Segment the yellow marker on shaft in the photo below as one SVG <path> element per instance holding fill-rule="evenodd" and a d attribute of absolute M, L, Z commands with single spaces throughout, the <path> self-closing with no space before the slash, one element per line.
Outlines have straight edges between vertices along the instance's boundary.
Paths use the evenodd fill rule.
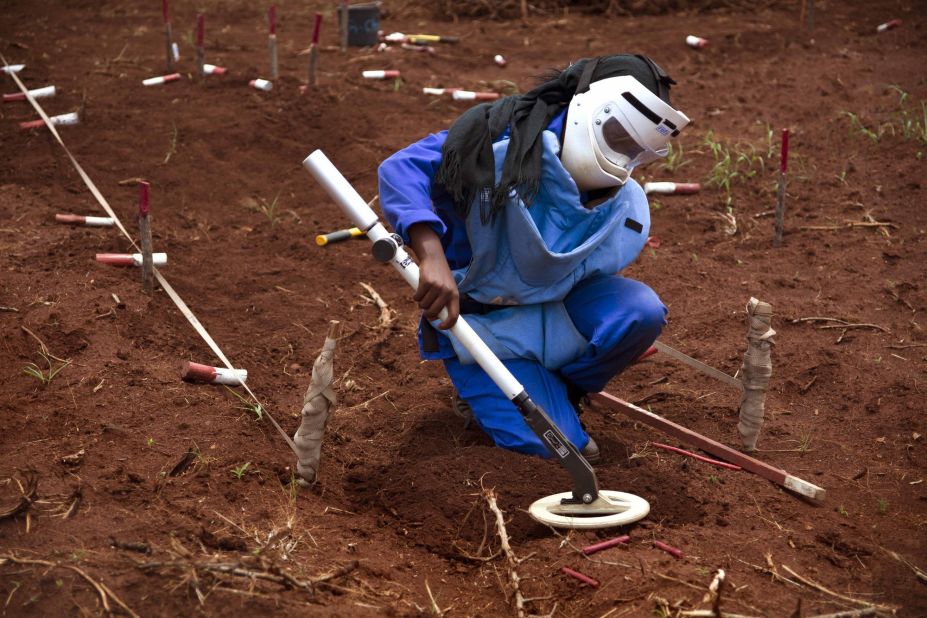
<path fill-rule="evenodd" d="M 345 229 L 325 234 L 316 235 L 316 244 L 319 246 L 324 246 L 328 244 L 362 236 L 365 234 L 357 227 L 352 227 L 354 228 Z"/>

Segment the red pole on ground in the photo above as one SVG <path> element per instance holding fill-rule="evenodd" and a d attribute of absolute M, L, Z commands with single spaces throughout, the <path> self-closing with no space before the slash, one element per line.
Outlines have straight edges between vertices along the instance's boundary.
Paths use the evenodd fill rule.
<path fill-rule="evenodd" d="M 322 19 L 322 14 L 316 12 L 310 48 L 309 70 L 308 79 L 309 85 L 314 87 L 316 84 L 316 72 L 318 53 L 318 48 L 320 36 L 320 31 Z"/>
<path fill-rule="evenodd" d="M 205 76 L 204 65 L 205 60 L 204 43 L 204 15 L 198 13 L 196 23 L 196 59 L 198 72 L 201 77 Z"/>
<path fill-rule="evenodd" d="M 142 270 L 143 284 L 145 292 L 150 294 L 153 289 L 153 261 L 152 240 L 149 213 L 150 213 L 150 187 L 149 183 L 144 181 L 139 183 L 139 196 L 138 217 L 140 234 L 142 261 Z"/>
<path fill-rule="evenodd" d="M 271 78 L 275 81 L 278 77 L 278 60 L 277 45 L 276 28 L 277 22 L 276 5 L 270 5 L 268 16 L 269 26 L 269 35 L 268 46 L 270 57 L 270 64 Z"/>
<path fill-rule="evenodd" d="M 780 170 L 777 195 L 777 203 L 775 215 L 775 227 L 774 246 L 779 246 L 782 241 L 782 237 L 784 230 L 784 221 L 786 178 L 788 159 L 789 137 L 789 128 L 782 128 L 781 147 Z"/>

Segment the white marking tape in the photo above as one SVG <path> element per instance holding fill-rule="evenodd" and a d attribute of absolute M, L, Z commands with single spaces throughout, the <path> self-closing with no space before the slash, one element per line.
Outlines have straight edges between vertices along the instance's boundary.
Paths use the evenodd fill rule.
<path fill-rule="evenodd" d="M 106 200 L 64 143 L 53 124 L 43 109 L 32 96 L 28 94 L 28 90 L 15 72 L 10 74 L 20 89 L 26 95 L 27 99 L 43 120 L 55 139 L 60 144 L 78 173 L 94 197 L 135 249 L 141 250 Z M 157 268 L 153 268 L 153 272 L 158 282 L 187 320 L 220 360 L 231 370 L 235 369 L 225 355 L 188 306 L 161 274 Z M 246 383 L 242 381 L 242 386 L 262 409 L 294 453 L 299 457 L 299 452 L 295 444 L 288 434 L 283 430 L 261 401 L 257 397 Z M 0 61 L 4 65 L 8 64 L 6 58 L 0 53 Z"/>

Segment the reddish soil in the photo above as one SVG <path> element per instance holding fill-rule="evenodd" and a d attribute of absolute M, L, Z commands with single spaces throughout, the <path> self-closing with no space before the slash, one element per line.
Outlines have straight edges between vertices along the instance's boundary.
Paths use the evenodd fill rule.
<path fill-rule="evenodd" d="M 6 616 L 100 614 L 100 598 L 72 566 L 103 583 L 139 615 L 233 614 L 348 615 L 513 615 L 504 559 L 472 560 L 465 553 L 489 556 L 499 544 L 479 487 L 495 487 L 532 612 L 560 616 L 645 616 L 711 606 L 701 600 L 716 568 L 728 572 L 721 607 L 738 615 L 805 616 L 861 607 L 847 596 L 916 616 L 927 614 L 927 584 L 910 565 L 927 568 L 925 421 L 927 210 L 923 209 L 924 139 L 903 136 L 897 84 L 917 111 L 926 97 L 924 5 L 910 2 L 818 3 L 813 35 L 800 29 L 798 0 L 747 12 L 712 11 L 641 17 L 536 15 L 522 22 L 438 21 L 409 3 L 382 20 L 384 30 L 459 34 L 460 45 L 440 47 L 435 55 L 337 50 L 330 3 L 280 2 L 281 77 L 270 94 L 249 89 L 246 80 L 267 73 L 263 4 L 205 1 L 207 61 L 231 68 L 228 75 L 143 89 L 141 79 L 163 73 L 163 35 L 157 2 L 7 1 L 0 15 L 0 52 L 29 67 L 20 75 L 29 87 L 56 84 L 60 95 L 40 101 L 50 114 L 84 109 L 81 125 L 61 128 L 62 137 L 124 221 L 132 223 L 137 189 L 118 181 L 139 176 L 151 181 L 155 247 L 170 254 L 165 274 L 288 432 L 295 431 L 310 370 L 332 318 L 346 325 L 335 359 L 339 402 L 328 427 L 319 482 L 307 491 L 289 485 L 296 460 L 266 419 L 257 422 L 225 388 L 180 382 L 181 360 L 219 363 L 162 291 L 146 297 L 136 271 L 96 264 L 92 254 L 130 248 L 115 230 L 59 226 L 55 212 L 103 213 L 47 130 L 20 131 L 15 123 L 35 116 L 23 102 L 0 106 L 0 372 L 4 383 L 0 397 L 0 511 L 17 503 L 24 479 L 35 474 L 38 499 L 24 514 L 0 520 L 0 611 Z M 299 163 L 316 147 L 325 151 L 365 197 L 376 192 L 376 166 L 388 154 L 452 121 L 464 105 L 419 94 L 421 85 L 485 87 L 484 81 L 512 80 L 525 90 L 542 70 L 585 55 L 625 50 L 651 53 L 679 82 L 674 101 L 696 121 L 681 137 L 684 164 L 671 173 L 656 164 L 641 172 L 650 179 L 706 182 L 715 163 L 705 137 L 757 148 L 764 165 L 734 180 L 731 205 L 738 231 L 725 233 L 725 192 L 708 184 L 700 194 L 653 199 L 653 232 L 663 243 L 644 252 L 628 273 L 655 287 L 672 311 L 663 341 L 733 374 L 745 347 L 744 305 L 752 295 L 773 304 L 778 335 L 760 457 L 828 490 L 824 504 L 812 505 L 749 473 L 722 470 L 647 446 L 669 438 L 595 405 L 583 417 L 605 453 L 597 472 L 601 487 L 641 494 L 653 505 L 649 518 L 626 529 L 559 537 L 524 513 L 532 500 L 570 488 L 557 464 L 502 451 L 451 413 L 451 388 L 439 365 L 419 362 L 414 342 L 418 313 L 398 275 L 371 260 L 366 240 L 317 248 L 313 235 L 348 223 Z M 734 446 L 738 394 L 659 355 L 619 376 L 608 391 Z M 772 248 L 778 127 L 793 129 L 786 237 L 781 248 Z M 307 580 L 354 562 L 359 566 L 313 591 L 189 566 L 220 563 Z M 313 11 L 326 10 L 318 91 L 300 96 Z M 28 329 L 68 365 L 45 387 L 21 370 L 30 362 L 46 366 Z M 190 31 L 196 6 L 177 2 L 173 18 L 185 73 L 193 69 Z M 382 330 L 359 282 L 370 282 L 398 314 L 391 328 Z M 584 559 L 572 548 L 627 531 L 631 545 Z M 361 69 L 401 68 L 402 86 L 359 79 Z M 794 581 L 786 567 L 844 598 L 774 578 L 755 567 L 771 567 Z M 559 574 L 567 565 L 603 582 L 596 590 Z M 190 448 L 201 454 L 185 473 L 169 474 Z M 851 112 L 882 137 L 870 140 L 841 112 Z M 871 326 L 842 329 L 807 317 L 828 317 Z M 653 548 L 655 538 L 684 550 L 679 560 Z M 699 52 L 682 42 L 692 32 L 712 41 Z M 890 227 L 843 227 L 868 215 Z M 903 27 L 877 36 L 875 26 L 894 17 Z M 276 200 L 275 222 L 259 211 Z M 491 62 L 497 52 L 510 61 L 504 70 Z M 0 75 L 4 92 L 16 91 L 11 78 Z M 776 132 L 768 159 L 767 126 Z M 239 480 L 230 471 L 250 463 Z"/>

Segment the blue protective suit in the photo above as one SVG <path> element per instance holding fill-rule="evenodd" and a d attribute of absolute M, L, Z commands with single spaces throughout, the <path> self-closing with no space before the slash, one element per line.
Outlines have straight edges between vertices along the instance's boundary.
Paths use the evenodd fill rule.
<path fill-rule="evenodd" d="M 644 352 L 660 333 L 666 310 L 654 292 L 644 284 L 616 275 L 634 259 L 645 243 L 649 226 L 649 210 L 642 188 L 631 179 L 616 195 L 588 210 L 576 185 L 559 161 L 559 135 L 565 113 L 557 116 L 542 136 L 544 146 L 540 192 L 529 209 L 514 195 L 493 225 L 482 225 L 476 204 L 465 221 L 455 214 L 450 196 L 434 189 L 433 182 L 446 132 L 432 135 L 388 158 L 379 168 L 380 200 L 388 222 L 408 242 L 408 227 L 424 221 L 441 237 L 445 252 L 461 293 L 486 305 L 512 305 L 480 315 L 465 315 L 471 325 L 571 441 L 580 449 L 589 441 L 567 396 L 566 381 L 587 392 L 597 391 Z M 503 448 L 547 456 L 548 452 L 517 411 L 461 345 L 441 332 L 436 336 L 425 324 L 418 338 L 424 359 L 442 359 L 459 395 L 472 406 L 476 422 Z M 494 145 L 497 179 L 500 174 L 509 138 L 504 134 Z"/>

